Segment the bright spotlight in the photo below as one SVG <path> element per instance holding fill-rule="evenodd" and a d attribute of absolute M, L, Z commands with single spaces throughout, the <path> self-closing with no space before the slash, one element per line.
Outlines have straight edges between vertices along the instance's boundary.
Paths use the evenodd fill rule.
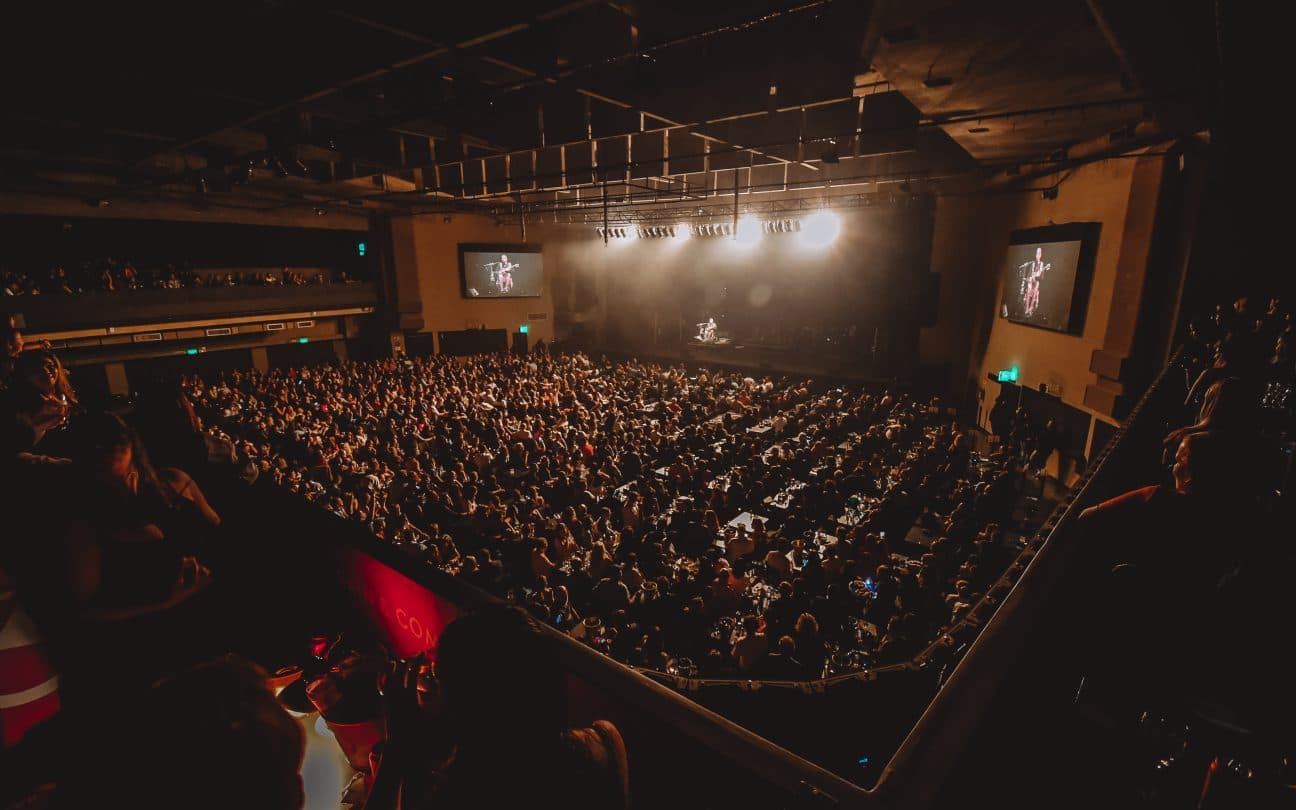
<path fill-rule="evenodd" d="M 830 211 L 819 211 L 806 218 L 803 222 L 799 237 L 800 242 L 803 246 L 811 248 L 824 248 L 833 243 L 839 236 L 841 229 L 840 218 L 834 213 Z"/>
<path fill-rule="evenodd" d="M 681 223 L 673 228 L 672 239 L 673 241 L 680 242 L 687 241 L 691 236 L 689 225 Z"/>
<path fill-rule="evenodd" d="M 759 242 L 762 232 L 762 226 L 760 221 L 754 217 L 750 216 L 746 216 L 739 220 L 737 227 L 735 242 L 739 247 L 752 247 Z"/>

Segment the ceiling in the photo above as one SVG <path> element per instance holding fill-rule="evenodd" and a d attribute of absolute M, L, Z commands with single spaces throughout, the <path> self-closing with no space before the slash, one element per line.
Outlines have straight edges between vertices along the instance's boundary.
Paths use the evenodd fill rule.
<path fill-rule="evenodd" d="M 920 183 L 1053 156 L 1071 144 L 1119 134 L 1152 117 L 1170 134 L 1202 127 L 1215 71 L 1210 1 L 1122 3 L 1117 0 L 982 0 L 747 0 L 740 4 L 669 0 L 498 2 L 455 4 L 393 2 L 229 0 L 178 7 L 135 3 L 75 9 L 53 1 L 9 10 L 9 30 L 23 32 L 17 45 L 1 54 L 9 81 L 0 132 L 0 190 L 101 198 L 161 197 L 205 205 L 375 207 L 422 211 L 486 208 L 495 212 L 600 207 L 605 193 L 615 207 L 724 199 L 737 189 L 745 202 L 825 190 L 876 191 L 887 184 Z"/>

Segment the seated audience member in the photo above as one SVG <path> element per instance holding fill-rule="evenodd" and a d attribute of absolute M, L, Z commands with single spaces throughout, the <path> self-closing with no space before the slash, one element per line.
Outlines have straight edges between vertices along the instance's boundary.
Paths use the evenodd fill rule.
<path fill-rule="evenodd" d="M 1254 422 L 1256 398 L 1254 388 L 1238 378 L 1224 378 L 1213 383 L 1206 389 L 1196 423 L 1172 431 L 1164 441 L 1166 459 L 1173 459 L 1185 437 L 1191 434 L 1212 431 L 1249 431 L 1254 429 Z"/>
<path fill-rule="evenodd" d="M 440 723 L 453 744 L 453 752 L 443 764 L 420 760 L 418 729 L 389 721 L 389 735 L 366 810 L 380 810 L 391 807 L 411 808 L 562 807 L 577 810 L 627 807 L 628 783 L 626 752 L 618 730 L 608 721 L 598 721 L 590 728 L 568 727 L 564 677 L 551 645 L 528 615 L 514 608 L 492 607 L 458 618 L 441 634 L 435 665 L 436 688 L 434 716 L 427 722 Z M 391 718 L 417 716 L 409 683 L 390 678 L 385 691 L 392 694 Z M 422 772 L 436 768 L 425 795 L 415 796 Z"/>
<path fill-rule="evenodd" d="M 132 606 L 171 598 L 185 568 L 185 553 L 202 531 L 220 521 L 192 480 L 180 475 L 159 476 L 134 430 L 114 414 L 102 413 L 86 416 L 78 426 L 73 475 L 85 492 L 86 515 L 70 518 L 74 529 L 83 528 L 94 536 L 99 564 L 99 580 L 94 599 L 102 606 Z"/>
<path fill-rule="evenodd" d="M 747 616 L 742 620 L 743 634 L 733 645 L 731 654 L 741 673 L 751 673 L 768 652 L 767 636 L 760 629 L 760 619 L 755 616 Z"/>
<path fill-rule="evenodd" d="M 1194 635 L 1210 623 L 1220 589 L 1234 570 L 1256 551 L 1254 492 L 1247 489 L 1249 477 L 1237 475 L 1238 466 L 1249 463 L 1222 434 L 1192 433 L 1181 439 L 1172 473 L 1173 485 L 1155 485 L 1138 489 L 1083 511 L 1077 527 L 1086 543 L 1093 545 L 1081 559 L 1119 560 L 1111 575 L 1112 595 L 1105 603 L 1110 620 L 1103 623 L 1124 660 L 1129 655 L 1164 665 L 1187 650 L 1185 632 Z"/>
<path fill-rule="evenodd" d="M 792 636 L 784 635 L 778 639 L 777 647 L 763 658 L 754 669 L 754 674 L 761 679 L 772 680 L 804 680 L 808 678 L 806 667 L 796 658 L 796 641 Z"/>
<path fill-rule="evenodd" d="M 792 636 L 795 642 L 795 658 L 805 667 L 805 677 L 814 679 L 821 677 L 827 655 L 827 651 L 820 635 L 819 622 L 813 614 L 803 613 L 798 619 Z"/>
<path fill-rule="evenodd" d="M 11 374 L 0 396 L 0 450 L 4 455 L 6 464 L 15 460 L 31 463 L 59 461 L 55 458 L 39 454 L 37 447 L 50 431 L 64 424 L 78 400 L 65 370 L 55 354 L 44 350 L 20 352 L 13 360 Z"/>
<path fill-rule="evenodd" d="M 72 459 L 46 486 L 32 490 L 21 535 L 41 540 L 6 547 L 4 565 L 14 576 L 19 597 L 46 639 L 51 655 L 66 681 L 64 693 L 69 703 L 90 698 L 96 688 L 150 678 L 203 649 L 205 640 L 214 643 L 210 628 L 195 610 L 178 611 L 208 585 L 208 572 L 186 550 L 213 526 L 199 504 L 204 502 L 191 481 L 189 495 L 178 494 L 173 485 L 159 480 L 134 432 L 115 415 L 99 414 L 83 417 L 74 430 Z M 132 650 L 105 670 L 99 667 L 98 656 L 119 648 Z M 66 493 L 76 493 L 75 508 L 67 508 Z"/>

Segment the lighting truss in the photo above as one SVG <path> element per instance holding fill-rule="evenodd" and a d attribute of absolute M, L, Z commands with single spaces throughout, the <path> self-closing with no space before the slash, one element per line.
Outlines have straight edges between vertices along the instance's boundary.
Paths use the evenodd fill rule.
<path fill-rule="evenodd" d="M 685 237 L 712 238 L 732 238 L 734 234 L 733 222 L 704 222 L 691 225 L 686 224 L 666 225 L 643 224 L 638 226 L 630 224 L 610 226 L 606 229 L 608 238 L 674 239 L 680 236 L 681 229 L 686 230 Z M 769 235 L 788 234 L 800 232 L 803 224 L 799 218 L 779 218 L 761 221 L 762 233 Z M 604 237 L 604 227 L 600 225 L 594 229 L 600 238 Z"/>

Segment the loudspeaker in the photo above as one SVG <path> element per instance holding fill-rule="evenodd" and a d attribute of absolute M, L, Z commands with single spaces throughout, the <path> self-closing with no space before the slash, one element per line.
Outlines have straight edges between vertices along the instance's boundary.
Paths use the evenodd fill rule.
<path fill-rule="evenodd" d="M 919 312 L 920 326 L 925 327 L 934 327 L 938 321 L 940 281 L 941 277 L 939 273 L 927 273 L 923 281 L 920 295 Z"/>
<path fill-rule="evenodd" d="M 920 115 L 919 111 L 898 90 L 865 95 L 860 120 L 859 155 L 890 154 L 916 150 Z"/>

